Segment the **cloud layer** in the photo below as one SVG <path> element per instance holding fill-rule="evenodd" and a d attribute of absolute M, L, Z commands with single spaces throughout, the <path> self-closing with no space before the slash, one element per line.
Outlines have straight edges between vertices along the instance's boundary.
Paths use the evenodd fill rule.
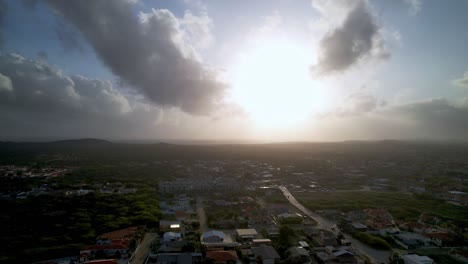
<path fill-rule="evenodd" d="M 45 135 L 106 135 L 110 136 L 127 133 L 131 135 L 136 129 L 148 130 L 159 117 L 162 112 L 133 98 L 125 96 L 113 87 L 111 82 L 74 75 L 70 76 L 40 60 L 34 60 L 28 59 L 18 54 L 0 55 L 0 118 L 2 122 L 2 135 Z"/>
<path fill-rule="evenodd" d="M 189 13 L 182 19 L 178 19 L 168 10 L 153 10 L 147 13 L 141 13 L 138 19 L 133 13 L 131 3 L 123 1 L 69 1 L 49 0 L 48 3 L 67 21 L 74 25 L 88 41 L 104 64 L 117 76 L 131 86 L 137 89 L 150 100 L 158 105 L 179 108 L 188 113 L 195 114 L 208 114 L 222 105 L 226 88 L 225 84 L 219 81 L 216 73 L 204 66 L 196 49 L 208 46 L 212 40 L 210 33 L 210 19 L 205 16 L 198 17 Z"/>
<path fill-rule="evenodd" d="M 315 135 L 319 137 L 327 134 L 329 140 L 364 139 L 403 139 L 426 140 L 457 140 L 468 141 L 468 135 L 468 97 L 457 103 L 443 98 L 420 101 L 399 105 L 391 105 L 379 104 L 375 97 L 362 95 L 355 97 L 351 95 L 350 100 L 354 97 L 356 102 L 348 102 L 349 108 L 341 108 L 334 112 L 320 116 L 319 121 L 315 122 L 315 127 L 319 128 L 320 134 Z M 353 104 L 361 107 L 353 108 Z M 342 131 L 346 131 L 345 135 Z"/>
<path fill-rule="evenodd" d="M 343 14 L 345 17 L 344 21 L 337 27 L 333 29 L 324 36 L 320 43 L 321 54 L 317 65 L 313 67 L 313 71 L 318 71 L 319 74 L 329 74 L 337 72 L 342 72 L 350 68 L 365 59 L 386 59 L 390 56 L 390 52 L 386 48 L 383 36 L 382 37 L 381 29 L 377 22 L 376 18 L 372 13 L 368 3 L 365 1 L 352 2 L 348 1 L 344 2 L 340 1 L 326 4 L 319 1 L 313 6 L 326 17 L 331 17 L 335 14 Z"/>

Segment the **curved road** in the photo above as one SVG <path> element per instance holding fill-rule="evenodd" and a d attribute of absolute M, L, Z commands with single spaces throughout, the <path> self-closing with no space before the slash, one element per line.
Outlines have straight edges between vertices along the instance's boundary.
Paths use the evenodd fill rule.
<path fill-rule="evenodd" d="M 372 263 L 388 263 L 389 258 L 391 255 L 391 251 L 378 250 L 371 248 L 357 240 L 346 234 L 344 234 L 346 239 L 352 242 L 353 247 L 357 252 L 367 256 L 371 259 Z M 330 230 L 336 223 L 333 222 L 324 218 L 308 209 L 298 202 L 285 186 L 279 186 L 279 188 L 283 193 L 287 200 L 293 205 L 305 214 L 317 222 L 317 228 Z"/>
<path fill-rule="evenodd" d="M 298 202 L 285 186 L 279 186 L 279 189 L 283 192 L 284 196 L 288 199 L 289 202 L 305 214 L 317 222 L 316 228 L 323 229 L 331 230 L 332 226 L 336 224 L 330 221 L 325 219 L 319 215 L 311 211 Z"/>
<path fill-rule="evenodd" d="M 142 264 L 145 262 L 146 258 L 150 252 L 150 246 L 152 242 L 156 239 L 157 235 L 156 233 L 146 233 L 144 238 L 135 251 L 133 257 L 129 263 L 134 264 Z"/>

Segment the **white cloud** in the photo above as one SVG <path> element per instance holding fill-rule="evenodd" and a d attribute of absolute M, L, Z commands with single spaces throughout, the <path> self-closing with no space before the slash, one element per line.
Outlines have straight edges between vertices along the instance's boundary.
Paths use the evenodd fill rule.
<path fill-rule="evenodd" d="M 409 7 L 409 14 L 414 16 L 420 12 L 422 8 L 422 0 L 403 0 Z"/>
<path fill-rule="evenodd" d="M 466 72 L 465 72 L 463 76 L 461 78 L 453 80 L 452 83 L 454 85 L 459 87 L 463 87 L 468 88 L 468 71 Z"/>
<path fill-rule="evenodd" d="M 11 80 L 9 77 L 4 75 L 0 73 L 0 93 L 1 91 L 8 92 L 12 92 L 13 90 L 13 88 Z"/>

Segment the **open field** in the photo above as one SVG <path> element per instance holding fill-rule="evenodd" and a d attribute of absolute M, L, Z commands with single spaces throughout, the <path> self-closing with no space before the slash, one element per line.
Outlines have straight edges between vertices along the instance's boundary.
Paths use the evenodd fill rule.
<path fill-rule="evenodd" d="M 345 211 L 349 211 L 358 209 L 384 207 L 389 210 L 396 219 L 407 220 L 416 220 L 421 213 L 429 213 L 437 216 L 445 220 L 468 223 L 468 211 L 463 207 L 452 205 L 440 200 L 435 199 L 428 195 L 419 195 L 396 192 L 315 192 L 313 193 L 299 193 L 295 195 L 300 202 L 312 210 L 335 209 L 339 209 Z"/>

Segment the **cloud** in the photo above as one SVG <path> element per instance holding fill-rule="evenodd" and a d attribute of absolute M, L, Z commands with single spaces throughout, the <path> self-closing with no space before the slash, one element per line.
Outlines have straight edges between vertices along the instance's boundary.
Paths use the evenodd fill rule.
<path fill-rule="evenodd" d="M 130 86 L 135 88 L 147 98 L 157 105 L 178 108 L 190 114 L 203 115 L 208 114 L 218 108 L 223 106 L 227 85 L 219 80 L 217 72 L 206 67 L 201 60 L 196 48 L 207 46 L 211 42 L 210 35 L 211 20 L 205 15 L 198 17 L 190 13 L 186 13 L 183 19 L 176 18 L 169 10 L 154 9 L 147 13 L 140 13 L 139 17 L 135 16 L 130 4 L 124 1 L 76 1 L 68 2 L 49 0 L 49 4 L 68 21 L 78 28 L 85 38 L 91 45 L 102 62 L 117 76 Z M 198 38 L 200 46 L 193 46 L 187 42 Z"/>
<path fill-rule="evenodd" d="M 345 100 L 342 107 L 340 107 L 335 111 L 332 114 L 340 116 L 349 116 L 360 115 L 368 113 L 380 107 L 385 105 L 385 101 L 381 101 L 373 95 L 369 93 L 363 92 L 354 92 L 349 95 Z"/>
<path fill-rule="evenodd" d="M 238 109 L 236 105 L 228 105 L 211 116 L 195 116 L 187 114 L 176 108 L 163 108 L 155 106 L 140 95 L 123 94 L 124 87 L 106 80 L 94 79 L 76 75 L 68 75 L 58 68 L 48 64 L 45 60 L 27 58 L 19 54 L 12 53 L 0 55 L 0 118 L 2 122 L 0 132 L 0 139 L 43 137 L 100 137 L 110 139 L 128 139 L 205 138 L 241 137 L 247 128 L 242 125 L 242 109 Z M 215 136 L 212 131 L 218 131 Z"/>
<path fill-rule="evenodd" d="M 422 0 L 403 0 L 409 7 L 409 14 L 414 16 L 420 12 L 422 8 Z"/>
<path fill-rule="evenodd" d="M 40 60 L 34 60 L 26 58 L 18 54 L 0 55 L 0 118 L 2 122 L 2 135 L 18 135 L 22 134 L 35 135 L 54 135 L 67 134 L 96 136 L 101 135 L 109 136 L 128 133 L 134 129 L 140 128 L 148 132 L 151 123 L 158 119 L 160 110 L 123 94 L 114 88 L 111 82 L 74 75 L 67 75 L 58 69 Z"/>
<path fill-rule="evenodd" d="M 13 91 L 12 83 L 10 78 L 9 77 L 4 75 L 0 73 L 0 91 L 11 92 Z"/>
<path fill-rule="evenodd" d="M 345 19 L 341 24 L 327 33 L 320 43 L 321 55 L 320 53 L 318 64 L 312 67 L 312 70 L 321 74 L 328 74 L 345 71 L 360 62 L 366 59 L 388 59 L 391 53 L 387 50 L 381 28 L 366 1 L 360 1 L 356 2 L 350 1 L 343 2 L 339 1 L 331 3 L 331 1 L 326 4 L 322 1 L 313 1 L 314 7 L 326 17 L 332 17 L 333 14 L 344 14 Z"/>
<path fill-rule="evenodd" d="M 463 76 L 461 78 L 453 80 L 452 83 L 452 84 L 456 86 L 468 88 L 468 71 L 466 72 L 465 72 Z"/>
<path fill-rule="evenodd" d="M 367 114 L 351 115 L 333 115 L 329 114 L 321 116 L 318 121 L 314 123 L 314 127 L 320 132 L 321 140 L 372 139 L 398 139 L 453 140 L 468 140 L 468 103 L 466 98 L 460 103 L 441 98 L 414 102 L 398 105 L 385 105 L 381 106 L 374 104 L 375 100 L 368 100 L 372 102 L 362 109 Z"/>

